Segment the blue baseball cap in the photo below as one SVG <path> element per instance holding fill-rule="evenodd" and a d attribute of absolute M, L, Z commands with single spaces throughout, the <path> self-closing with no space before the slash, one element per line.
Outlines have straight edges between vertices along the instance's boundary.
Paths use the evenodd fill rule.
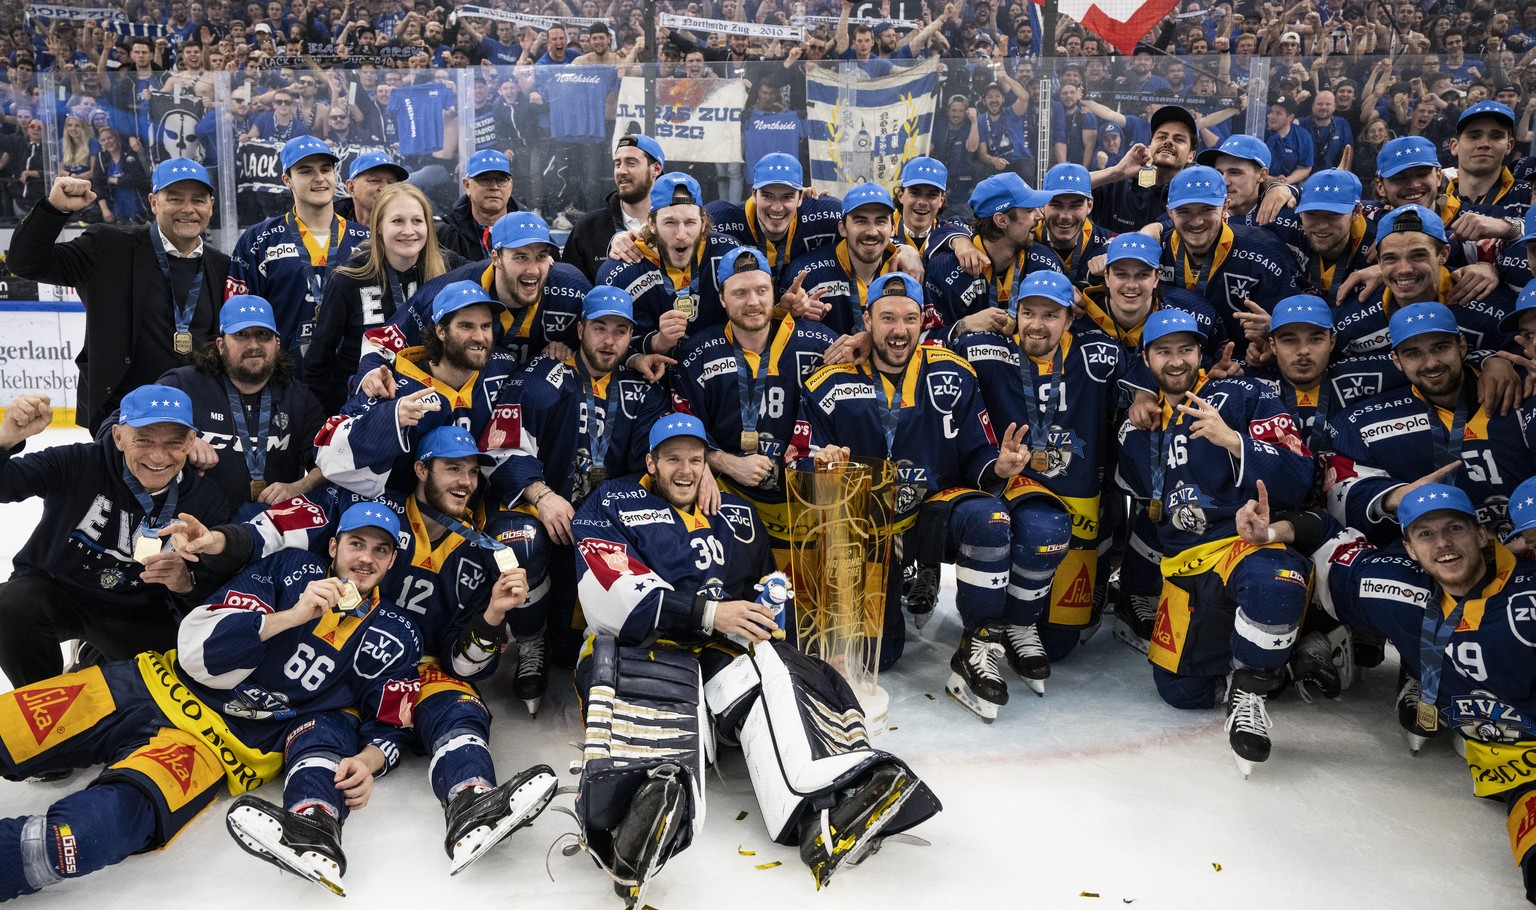
<path fill-rule="evenodd" d="M 336 535 L 365 528 L 375 528 L 385 532 L 396 541 L 397 549 L 401 529 L 398 516 L 389 505 L 381 502 L 365 500 L 354 504 L 343 512 L 338 522 Z"/>
<path fill-rule="evenodd" d="M 582 319 L 589 321 L 610 316 L 618 316 L 634 323 L 633 309 L 634 299 L 627 290 L 613 286 L 599 285 L 588 291 L 583 298 Z"/>
<path fill-rule="evenodd" d="M 151 190 L 155 194 L 176 183 L 187 180 L 195 181 L 209 188 L 210 192 L 214 190 L 210 176 L 203 165 L 189 158 L 179 157 L 165 160 L 152 169 Z"/>
<path fill-rule="evenodd" d="M 911 276 L 900 272 L 892 272 L 885 275 L 878 276 L 871 281 L 865 305 L 867 311 L 876 300 L 886 297 L 903 297 L 913 299 L 921 309 L 925 301 L 921 283 Z"/>
<path fill-rule="evenodd" d="M 1427 484 L 1403 496 L 1397 510 L 1397 516 L 1400 526 L 1406 531 L 1414 522 L 1433 512 L 1449 510 L 1461 513 L 1476 519 L 1477 513 L 1467 493 L 1453 486 L 1445 484 Z"/>
<path fill-rule="evenodd" d="M 1246 134 L 1234 134 L 1224 139 L 1218 147 L 1206 149 L 1198 154 L 1196 160 L 1198 164 L 1214 167 L 1219 157 L 1223 155 L 1253 162 L 1266 169 L 1270 167 L 1272 162 L 1271 150 L 1263 140 Z"/>
<path fill-rule="evenodd" d="M 474 281 L 462 280 L 450 283 L 441 289 L 433 298 L 431 316 L 433 324 L 438 324 L 447 316 L 460 309 L 477 304 L 486 304 L 491 306 L 493 312 L 506 309 L 499 300 L 491 297 L 481 285 Z"/>
<path fill-rule="evenodd" d="M 904 166 L 900 176 L 900 187 L 907 188 L 922 185 L 932 186 L 947 191 L 948 172 L 946 166 L 935 158 L 924 156 L 911 158 Z"/>
<path fill-rule="evenodd" d="M 1378 176 L 1391 177 L 1407 169 L 1417 167 L 1439 167 L 1438 157 L 1434 144 L 1425 138 L 1416 136 L 1406 136 L 1390 140 L 1382 147 L 1377 157 Z"/>
<path fill-rule="evenodd" d="M 1091 177 L 1088 170 L 1081 165 L 1072 163 L 1062 163 L 1051 167 L 1045 176 L 1042 186 L 1042 192 L 1049 193 L 1052 198 L 1062 195 L 1075 195 L 1092 199 Z"/>
<path fill-rule="evenodd" d="M 1341 214 L 1351 214 L 1360 203 L 1362 196 L 1362 184 L 1358 177 L 1349 171 L 1335 168 L 1319 171 L 1307 178 L 1302 187 L 1300 201 L 1296 208 L 1296 212 L 1320 211 Z"/>
<path fill-rule="evenodd" d="M 1464 130 L 1469 122 L 1478 118 L 1489 117 L 1498 119 L 1512 134 L 1515 129 L 1516 118 L 1514 112 L 1509 106 L 1494 100 L 1486 100 L 1470 106 L 1459 116 L 1456 131 L 1458 135 Z"/>
<path fill-rule="evenodd" d="M 1504 537 L 1505 541 L 1511 540 L 1522 532 L 1536 528 L 1536 476 L 1522 482 L 1516 487 L 1509 500 L 1508 513 L 1513 526 L 1509 533 Z M 1402 506 L 1400 504 L 1399 513 L 1401 515 Z"/>
<path fill-rule="evenodd" d="M 1447 242 L 1447 237 L 1442 219 L 1430 209 L 1420 205 L 1405 205 L 1391 210 L 1380 218 L 1377 225 L 1376 242 L 1379 244 L 1383 237 L 1396 232 L 1415 232 L 1425 234 L 1443 243 Z"/>
<path fill-rule="evenodd" d="M 365 152 L 354 159 L 350 166 L 347 179 L 352 180 L 369 171 L 378 168 L 384 168 L 390 170 L 401 182 L 409 178 L 409 172 L 386 153 L 377 150 Z"/>
<path fill-rule="evenodd" d="M 417 445 L 417 460 L 425 462 L 437 458 L 453 459 L 474 456 L 483 467 L 494 464 L 494 459 L 481 451 L 469 432 L 456 424 L 448 424 L 437 428 L 426 434 Z"/>
<path fill-rule="evenodd" d="M 1159 268 L 1161 263 L 1161 246 L 1146 235 L 1138 232 L 1128 232 L 1116 236 L 1109 240 L 1106 249 L 1106 266 L 1128 259 L 1144 263 L 1155 270 Z"/>
<path fill-rule="evenodd" d="M 1041 270 L 1029 274 L 1017 286 L 1013 301 L 1016 309 L 1025 299 L 1037 297 L 1044 298 L 1067 308 L 1072 308 L 1074 300 L 1074 289 L 1070 279 L 1064 274 L 1050 270 Z"/>
<path fill-rule="evenodd" d="M 1525 217 L 1524 234 L 1520 239 L 1519 243 L 1528 243 L 1536 239 L 1536 206 L 1528 207 Z"/>
<path fill-rule="evenodd" d="M 1049 203 L 1054 195 L 1043 190 L 1035 191 L 1017 174 L 1007 172 L 989 177 L 977 183 L 970 196 L 969 203 L 976 217 L 984 219 L 1013 208 L 1039 208 Z"/>
<path fill-rule="evenodd" d="M 503 152 L 492 150 L 482 150 L 472 154 L 466 164 L 466 178 L 472 178 L 491 173 L 502 173 L 510 176 L 512 172 L 510 162 Z"/>
<path fill-rule="evenodd" d="M 637 148 L 657 163 L 665 166 L 665 157 L 662 148 L 657 140 L 648 135 L 636 133 L 631 133 L 619 138 L 616 148 L 632 147 Z"/>
<path fill-rule="evenodd" d="M 1101 122 L 1098 132 L 1100 137 L 1109 136 L 1124 136 L 1121 128 L 1116 124 L 1109 122 Z"/>
<path fill-rule="evenodd" d="M 698 439 L 709 446 L 709 438 L 702 422 L 696 417 L 690 414 L 674 413 L 658 419 L 652 426 L 649 436 L 649 449 L 654 452 L 665 441 L 679 437 L 690 437 Z"/>
<path fill-rule="evenodd" d="M 895 206 L 893 198 L 888 190 L 884 187 L 874 183 L 864 183 L 853 187 L 845 195 L 842 202 L 842 209 L 844 216 L 850 214 L 856 209 L 865 205 L 880 205 L 894 212 Z"/>
<path fill-rule="evenodd" d="M 772 278 L 768 261 L 765 255 L 756 248 L 743 246 L 730 250 L 720 258 L 716 273 L 717 283 L 722 289 L 728 278 L 734 275 L 745 272 L 760 271 L 766 273 Z"/>
<path fill-rule="evenodd" d="M 1269 331 L 1272 335 L 1281 328 L 1292 325 L 1308 325 L 1332 331 L 1334 327 L 1331 310 L 1327 302 L 1318 296 L 1302 294 L 1286 297 L 1279 301 L 1272 312 Z"/>
<path fill-rule="evenodd" d="M 1536 309 L 1536 278 L 1525 285 L 1519 294 L 1514 308 L 1500 320 L 1500 329 L 1507 334 L 1511 334 L 1517 329 L 1520 319 L 1528 313 Z"/>
<path fill-rule="evenodd" d="M 247 328 L 256 327 L 267 329 L 280 337 L 271 305 L 268 300 L 260 296 L 247 294 L 233 295 L 224 301 L 220 310 L 220 333 L 225 334 L 233 334 Z"/>
<path fill-rule="evenodd" d="M 491 229 L 491 242 L 493 251 L 506 248 L 515 249 L 535 244 L 544 244 L 554 246 L 547 223 L 538 215 L 531 212 L 517 211 L 510 212 L 498 219 Z"/>
<path fill-rule="evenodd" d="M 1219 172 L 1209 166 L 1197 165 L 1183 169 L 1175 175 L 1169 187 L 1167 208 L 1171 210 L 1187 205 L 1196 204 L 1205 204 L 1219 207 L 1225 204 L 1227 192 L 1225 180 Z"/>
<path fill-rule="evenodd" d="M 1142 329 L 1142 346 L 1145 350 L 1154 342 L 1169 335 L 1181 333 L 1193 333 L 1204 341 L 1205 335 L 1192 315 L 1182 310 L 1169 308 L 1155 311 L 1148 316 Z"/>
<path fill-rule="evenodd" d="M 1459 335 L 1460 329 L 1453 314 L 1445 305 L 1435 302 L 1427 302 L 1408 305 L 1397 310 L 1391 317 L 1389 323 L 1389 336 L 1394 349 L 1414 337 L 1425 334 L 1440 333 Z"/>
<path fill-rule="evenodd" d="M 195 429 L 192 422 L 193 408 L 191 400 L 187 393 L 179 389 L 157 384 L 141 386 L 124 396 L 119 407 L 118 424 L 137 428 L 162 423 L 171 423 Z"/>
<path fill-rule="evenodd" d="M 780 185 L 787 186 L 798 191 L 803 189 L 803 169 L 797 158 L 785 153 L 770 153 L 760 158 L 753 170 L 753 189 L 757 190 L 767 186 Z"/>
<path fill-rule="evenodd" d="M 304 135 L 289 140 L 281 147 L 280 160 L 284 174 L 305 158 L 316 156 L 329 157 L 333 162 L 340 160 L 329 144 L 314 136 Z"/>
<path fill-rule="evenodd" d="M 703 207 L 702 192 L 698 183 L 693 177 L 681 172 L 667 172 L 656 178 L 650 193 L 650 205 L 653 212 L 674 204 L 691 204 Z"/>

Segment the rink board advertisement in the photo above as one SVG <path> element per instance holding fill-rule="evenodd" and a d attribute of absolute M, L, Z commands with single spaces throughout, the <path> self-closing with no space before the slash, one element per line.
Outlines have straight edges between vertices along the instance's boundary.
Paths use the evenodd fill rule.
<path fill-rule="evenodd" d="M 0 420 L 14 398 L 26 393 L 49 395 L 53 409 L 53 426 L 73 426 L 79 370 L 75 361 L 83 343 L 85 327 L 85 312 L 74 289 L 32 282 L 7 274 L 0 278 Z"/>

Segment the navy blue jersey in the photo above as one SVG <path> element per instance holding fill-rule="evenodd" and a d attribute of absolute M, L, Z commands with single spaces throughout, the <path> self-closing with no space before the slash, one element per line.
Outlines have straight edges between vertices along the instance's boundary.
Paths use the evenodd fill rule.
<path fill-rule="evenodd" d="M 1212 253 L 1212 262 L 1207 269 L 1184 255 L 1177 231 L 1164 232 L 1161 279 L 1164 288 L 1182 288 L 1203 296 L 1222 320 L 1229 338 L 1240 339 L 1245 337 L 1242 324 L 1235 317 L 1235 313 L 1246 313 L 1245 300 L 1250 300 L 1270 312 L 1278 301 L 1301 291 L 1302 278 L 1294 256 L 1272 235 L 1263 229 L 1225 225 Z"/>
<path fill-rule="evenodd" d="M 1335 348 L 1336 356 L 1353 356 L 1391 351 L 1389 327 L 1391 315 L 1402 305 L 1395 300 L 1390 289 L 1382 288 L 1365 300 L 1349 300 L 1334 310 Z M 1503 346 L 1508 341 L 1499 323 L 1514 306 L 1514 297 L 1506 287 L 1498 287 L 1485 298 L 1448 306 L 1466 340 L 1469 351 L 1479 353 L 1474 361 L 1480 363 L 1482 358 Z M 1451 291 L 1450 271 L 1442 268 L 1438 302 L 1445 303 Z"/>
<path fill-rule="evenodd" d="M 835 197 L 825 196 L 816 199 L 802 198 L 798 210 L 798 217 L 790 226 L 788 234 L 782 243 L 776 244 L 761 233 L 757 219 L 755 199 L 750 197 L 742 204 L 719 201 L 708 203 L 704 209 L 712 221 L 714 230 L 731 238 L 739 245 L 758 249 L 767 257 L 777 285 L 782 280 L 789 263 L 811 251 L 837 243 L 839 239 L 838 226 L 843 214 L 840 200 Z"/>
<path fill-rule="evenodd" d="M 807 273 L 800 287 L 809 294 L 821 290 L 820 302 L 831 305 L 821 321 L 829 329 L 839 335 L 854 334 L 864 329 L 864 302 L 869 288 L 854 276 L 846 249 L 846 241 L 840 241 L 833 246 L 814 250 L 792 261 L 775 290 L 776 295 L 782 295 L 802 272 Z M 896 270 L 894 258 L 900 247 L 889 243 L 876 275 L 882 275 Z"/>
<path fill-rule="evenodd" d="M 1045 221 L 1042 217 L 1033 228 L 1036 245 L 1051 251 L 1060 262 L 1059 271 L 1063 271 L 1080 290 L 1095 282 L 1088 270 L 1089 261 L 1105 252 L 1109 240 L 1116 235 L 1108 229 L 1096 223 L 1090 218 L 1085 220 L 1079 237 L 1075 238 L 1070 249 L 1059 249 L 1050 244 L 1047 238 Z"/>
<path fill-rule="evenodd" d="M 1337 299 L 1337 291 L 1353 273 L 1371 265 L 1369 255 L 1375 241 L 1375 223 L 1363 215 L 1356 215 L 1351 224 L 1351 235 L 1343 251 L 1334 259 L 1325 258 L 1313 250 L 1303 230 L 1300 217 L 1291 210 L 1285 210 L 1272 222 L 1264 227 L 1292 252 L 1302 272 L 1302 292 L 1318 296 L 1332 304 Z"/>
<path fill-rule="evenodd" d="M 1184 289 L 1160 287 L 1156 292 L 1156 299 L 1148 311 L 1148 315 L 1165 307 L 1186 312 L 1194 318 L 1205 338 L 1202 348 L 1202 360 L 1208 360 L 1207 366 L 1219 359 L 1228 341 L 1225 325 L 1205 298 Z M 1142 329 L 1145 324 L 1145 318 L 1133 328 L 1122 328 L 1110 314 L 1107 288 L 1101 284 L 1084 289 L 1084 315 L 1076 320 L 1072 330 L 1080 332 L 1096 329 L 1114 339 L 1127 351 L 1139 357 Z"/>
<path fill-rule="evenodd" d="M 1063 272 L 1061 261 L 1048 246 L 1033 242 L 1017 253 L 1000 275 L 989 262 L 981 276 L 972 276 L 964 270 L 952 249 L 946 247 L 933 254 L 925 267 L 924 290 L 926 301 L 924 309 L 924 328 L 926 339 L 952 341 L 954 325 L 963 317 L 993 307 L 1009 310 L 1015 286 L 1025 275 L 1042 270 Z M 972 237 L 971 242 L 985 255 L 981 240 Z"/>
<path fill-rule="evenodd" d="M 637 244 L 644 259 L 636 264 L 609 259 L 598 269 L 597 284 L 624 288 L 634 299 L 634 328 L 632 350 L 637 353 L 650 352 L 662 313 L 674 308 L 678 297 L 691 297 L 694 309 L 689 321 L 689 334 L 726 322 L 725 312 L 719 300 L 718 267 L 721 257 L 739 245 L 733 238 L 713 231 L 701 240 L 692 262 L 686 271 L 663 265 L 658 251 L 643 243 Z"/>

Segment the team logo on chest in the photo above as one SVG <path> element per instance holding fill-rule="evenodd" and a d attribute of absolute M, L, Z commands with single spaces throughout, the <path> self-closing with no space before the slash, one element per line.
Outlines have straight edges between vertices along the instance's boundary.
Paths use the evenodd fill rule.
<path fill-rule="evenodd" d="M 1209 526 L 1204 507 L 1212 504 L 1210 498 L 1203 495 L 1196 485 L 1181 484 L 1167 496 L 1167 501 L 1173 526 L 1183 532 L 1198 535 L 1205 533 Z"/>
<path fill-rule="evenodd" d="M 1228 305 L 1235 311 L 1245 311 L 1244 301 L 1249 297 L 1252 290 L 1258 283 L 1258 277 L 1229 273 L 1223 275 Z"/>
<path fill-rule="evenodd" d="M 958 377 L 949 373 L 930 374 L 926 379 L 930 401 L 935 409 L 943 414 L 951 414 L 958 405 L 963 391 Z"/>
<path fill-rule="evenodd" d="M 407 647 L 395 635 L 381 628 L 370 627 L 365 632 L 354 656 L 353 664 L 355 672 L 362 678 L 368 679 L 376 678 L 405 655 Z"/>

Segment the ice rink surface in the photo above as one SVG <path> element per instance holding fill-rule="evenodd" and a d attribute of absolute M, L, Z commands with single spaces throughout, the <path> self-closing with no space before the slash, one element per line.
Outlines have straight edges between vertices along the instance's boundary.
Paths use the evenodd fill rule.
<path fill-rule="evenodd" d="M 773 844 L 765 833 L 740 753 L 727 747 L 707 784 L 707 820 L 700 838 L 662 871 L 646 898 L 656 910 L 692 908 L 1105 908 L 1473 908 L 1487 910 L 1527 906 L 1508 847 L 1502 804 L 1474 799 L 1466 766 L 1443 737 L 1412 757 L 1393 713 L 1395 660 L 1370 672 L 1338 701 L 1304 704 L 1292 693 L 1270 704 L 1275 754 L 1245 782 L 1235 770 L 1218 711 L 1180 712 L 1157 699 L 1146 658 L 1102 632 L 1054 670 L 1043 699 L 1010 677 L 1011 701 L 988 727 L 943 695 L 949 660 L 960 631 L 948 576 L 936 618 L 910 641 L 897 669 L 880 677 L 892 697 L 890 729 L 875 742 L 908 761 L 944 802 L 944 811 L 914 831 L 932 846 L 893 843 L 819 893 L 795 849 Z M 443 816 L 427 784 L 425 758 L 411 757 L 377 785 L 371 805 L 348 819 L 343 840 L 349 863 L 344 900 L 245 855 L 223 830 L 224 797 L 165 849 L 21 900 L 28 907 L 170 910 L 185 907 L 286 907 L 619 908 L 608 881 L 585 855 L 567 857 L 549 847 L 576 823 L 551 810 L 455 878 L 448 875 Z M 535 763 L 549 763 L 571 787 L 582 734 L 568 671 L 556 670 L 544 708 L 534 720 L 514 698 L 505 671 L 483 688 L 494 713 L 492 752 L 504 777 Z M 91 778 L 89 771 L 55 784 L 0 782 L 0 815 L 33 814 Z M 35 502 L 0 507 L 0 555 L 9 561 L 41 511 Z M 84 439 L 83 433 L 52 430 L 28 447 Z M 280 782 L 258 792 L 280 802 Z"/>

